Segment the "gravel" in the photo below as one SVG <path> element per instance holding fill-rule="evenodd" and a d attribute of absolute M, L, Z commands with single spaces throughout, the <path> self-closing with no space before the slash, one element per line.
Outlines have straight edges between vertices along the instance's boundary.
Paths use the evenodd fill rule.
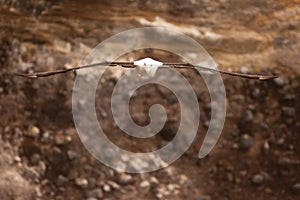
<path fill-rule="evenodd" d="M 288 167 L 291 163 L 291 162 L 290 158 L 286 157 L 280 157 L 278 160 L 278 162 L 279 166 L 284 167 Z"/>
<path fill-rule="evenodd" d="M 262 148 L 263 153 L 266 153 L 264 154 L 268 153 L 270 149 L 270 145 L 268 141 L 265 141 Z"/>
<path fill-rule="evenodd" d="M 145 180 L 141 182 L 139 186 L 142 188 L 146 188 L 151 186 L 149 185 L 151 185 L 149 181 Z"/>
<path fill-rule="evenodd" d="M 129 184 L 130 184 L 134 181 L 133 180 L 132 176 L 128 174 L 122 173 L 121 175 L 120 173 L 119 179 L 119 183 L 124 185 Z"/>
<path fill-rule="evenodd" d="M 53 140 L 52 133 L 50 131 L 46 131 L 42 134 L 41 141 L 41 142 L 46 144 L 51 142 L 52 138 Z"/>
<path fill-rule="evenodd" d="M 85 178 L 76 178 L 75 180 L 75 184 L 80 187 L 83 188 L 87 188 L 88 184 L 88 180 Z"/>
<path fill-rule="evenodd" d="M 211 1 L 200 2 L 194 1 L 192 5 L 176 1 L 173 6 L 167 3 L 157 6 L 158 11 L 166 14 L 167 19 L 169 11 L 184 15 L 174 19 L 174 23 L 184 17 L 193 21 L 193 15 L 199 11 L 197 5 L 204 9 L 199 19 L 204 25 L 208 19 L 213 28 L 206 33 L 218 32 L 222 37 L 213 42 L 217 50 L 225 43 L 226 51 L 215 51 L 217 58 L 229 57 L 228 62 L 220 61 L 226 71 L 230 63 L 239 63 L 240 55 L 245 58 L 245 64 L 249 67 L 240 70 L 244 72 L 255 69 L 252 73 L 279 74 L 276 65 L 286 66 L 280 78 L 268 81 L 248 80 L 235 77 L 223 76 L 229 101 L 227 109 L 229 111 L 220 141 L 209 156 L 201 160 L 201 167 L 197 164 L 200 143 L 206 129 L 202 127 L 203 121 L 209 122 L 211 116 L 210 109 L 210 98 L 205 86 L 192 70 L 180 70 L 197 92 L 201 110 L 207 106 L 201 114 L 201 121 L 199 125 L 199 137 L 187 152 L 169 167 L 158 171 L 141 175 L 121 173 L 101 164 L 87 152 L 77 135 L 72 118 L 72 91 L 75 75 L 71 73 L 43 79 L 28 80 L 17 77 L 4 77 L 0 80 L 1 112 L 0 141 L 7 141 L 12 144 L 14 153 L 8 155 L 6 146 L 0 144 L 0 163 L 0 199 L 38 199 L 25 189 L 30 185 L 30 190 L 37 185 L 41 186 L 40 199 L 90 199 L 157 199 L 200 199 L 204 200 L 217 199 L 294 199 L 299 188 L 297 139 L 299 139 L 297 120 L 299 81 L 297 73 L 290 73 L 289 61 L 298 53 L 299 42 L 289 46 L 272 48 L 272 37 L 288 26 L 285 36 L 299 37 L 294 28 L 298 25 L 292 16 L 288 24 L 284 20 L 276 20 L 265 16 L 263 20 L 251 17 L 254 13 L 273 13 L 281 19 L 294 14 L 298 7 L 290 1 L 284 5 L 278 4 L 273 5 L 257 1 L 253 2 L 258 9 L 239 9 L 233 10 L 232 15 L 223 17 L 228 22 L 242 15 L 241 24 L 245 24 L 245 20 L 254 26 L 241 30 L 233 37 L 231 30 L 218 31 L 221 17 L 236 3 L 236 7 L 251 7 L 252 3 L 237 2 L 223 1 L 221 7 Z M 29 17 L 21 11 L 28 9 L 40 9 L 27 4 L 21 10 L 12 3 L 7 3 L 9 16 L 13 15 L 13 23 L 4 18 L 2 22 L 4 27 L 19 34 L 6 35 L 17 41 L 23 50 L 2 56 L 3 45 L 0 45 L 0 59 L 13 59 L 14 62 L 5 63 L 0 70 L 4 72 L 53 70 L 78 63 L 89 52 L 78 51 L 78 43 L 85 44 L 88 40 L 91 47 L 113 32 L 109 16 L 115 16 L 107 9 L 105 20 L 89 18 L 90 24 L 75 13 L 81 9 L 82 3 L 72 5 L 71 13 L 68 4 L 58 2 L 46 15 L 47 21 Z M 100 111 L 99 116 L 106 135 L 115 142 L 129 151 L 137 152 L 157 149 L 162 146 L 162 136 L 154 137 L 145 142 L 138 139 L 132 139 L 122 133 L 121 137 L 106 104 L 116 80 L 96 90 L 102 98 L 96 97 L 97 101 L 96 109 Z M 148 103 L 162 103 L 169 116 L 179 120 L 180 112 L 171 95 L 161 98 L 155 91 L 142 89 L 134 94 L 147 94 L 146 98 L 137 95 L 131 105 L 132 110 L 147 115 Z M 132 166 L 130 158 L 120 169 L 146 169 L 148 162 L 136 160 Z M 122 18 L 121 23 L 113 17 L 113 21 L 124 28 L 133 26 L 132 19 Z M 266 58 L 276 58 L 267 71 L 259 71 L 262 65 L 269 66 L 268 59 L 261 61 L 260 49 Z M 93 3 L 93 6 L 84 5 L 86 9 L 107 7 L 111 5 Z M 114 162 L 119 152 L 112 151 L 105 154 Z M 142 7 L 146 12 L 152 9 L 155 3 L 148 2 Z M 125 14 L 129 16 L 135 9 L 135 3 L 130 3 L 130 10 L 124 9 Z M 267 32 L 255 26 L 263 24 L 270 24 Z M 171 130 L 163 136 L 165 140 L 170 140 L 173 136 Z M 158 52 L 157 56 L 172 62 L 174 57 L 166 57 Z M 154 158 L 150 165 L 161 165 L 159 159 Z M 107 147 L 99 143 L 99 152 L 105 151 Z M 214 76 L 209 75 L 210 81 L 216 87 Z M 72 14 L 76 15 L 76 20 L 67 20 Z M 103 31 L 95 37 L 91 35 L 98 30 Z M 217 166 L 218 160 L 223 160 L 223 167 Z M 269 172 L 272 177 L 272 182 L 268 177 L 263 171 Z M 134 55 L 130 53 L 128 60 L 135 59 Z M 209 5 L 212 12 L 204 13 Z M 46 29 L 53 30 L 55 34 L 47 33 Z M 232 138 L 231 134 L 235 129 L 237 133 Z M 268 124 L 264 129 L 259 123 Z M 17 45 L 9 45 L 14 49 L 18 49 Z M 67 132 L 68 128 L 73 132 L 71 136 Z M 8 171 L 13 172 L 9 175 L 3 176 Z M 228 166 L 235 166 L 230 172 Z M 240 149 L 252 150 L 247 153 Z M 84 33 L 92 33 L 87 38 Z M 257 186 L 257 190 L 253 191 L 253 186 Z M 262 33 L 268 35 L 260 38 Z M 278 59 L 283 60 L 278 65 Z M 233 66 L 233 71 L 239 70 Z M 18 126 L 21 131 L 15 131 Z M 31 27 L 36 27 L 32 32 Z M 138 56 L 143 56 L 141 51 Z"/>
<path fill-rule="evenodd" d="M 29 129 L 26 133 L 26 135 L 30 137 L 35 138 L 39 137 L 40 133 L 40 129 L 38 127 L 34 126 L 30 127 Z"/>
<path fill-rule="evenodd" d="M 245 115 L 244 113 L 243 120 L 244 122 L 248 122 L 253 120 L 253 114 L 251 110 L 246 110 Z"/>
<path fill-rule="evenodd" d="M 78 156 L 76 152 L 71 150 L 68 150 L 67 153 L 68 159 L 72 160 L 76 158 L 78 157 L 76 156 Z"/>
<path fill-rule="evenodd" d="M 248 134 L 244 134 L 244 136 L 243 134 L 240 140 L 240 148 L 243 150 L 248 150 L 253 147 L 254 143 L 254 139 L 250 136 Z"/>
<path fill-rule="evenodd" d="M 103 191 L 108 192 L 112 191 L 111 190 L 111 189 L 110 185 L 106 184 L 104 184 L 103 187 Z"/>
<path fill-rule="evenodd" d="M 282 107 L 282 110 L 285 115 L 289 117 L 291 117 L 295 116 L 296 112 L 296 109 L 292 107 Z"/>
<path fill-rule="evenodd" d="M 300 183 L 297 183 L 293 185 L 292 189 L 296 191 L 300 191 Z"/>
<path fill-rule="evenodd" d="M 252 177 L 252 182 L 259 185 L 263 183 L 264 181 L 264 176 L 260 174 L 257 174 Z"/>
<path fill-rule="evenodd" d="M 65 143 L 65 139 L 63 135 L 59 134 L 55 135 L 55 136 L 54 140 L 56 145 L 63 145 Z"/>
<path fill-rule="evenodd" d="M 62 175 L 59 175 L 57 179 L 57 184 L 58 186 L 62 186 L 66 184 L 68 182 L 68 178 Z"/>
<path fill-rule="evenodd" d="M 274 83 L 278 86 L 282 87 L 283 86 L 287 83 L 287 79 L 283 76 L 279 76 L 279 77 L 274 79 Z"/>
<path fill-rule="evenodd" d="M 30 160 L 33 165 L 37 165 L 40 160 L 41 160 L 41 156 L 39 154 L 35 153 L 31 156 Z"/>
<path fill-rule="evenodd" d="M 97 188 L 92 190 L 87 193 L 88 198 L 102 199 L 103 197 L 103 192 L 101 188 Z"/>

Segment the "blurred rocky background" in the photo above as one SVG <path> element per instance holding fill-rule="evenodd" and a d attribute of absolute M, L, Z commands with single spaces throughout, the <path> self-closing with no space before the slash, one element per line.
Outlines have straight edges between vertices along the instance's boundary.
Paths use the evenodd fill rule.
<path fill-rule="evenodd" d="M 265 1 L 251 0 L 242 1 L 234 0 L 201 1 L 193 0 L 184 1 L 174 0 L 140 0 L 110 1 L 48 0 L 29 1 L 0 0 L 0 199 L 89 199 L 195 199 L 199 200 L 226 199 L 300 199 L 300 124 L 299 120 L 300 98 L 300 0 Z M 78 65 L 96 45 L 108 37 L 125 30 L 146 26 L 165 26 L 179 30 L 201 43 L 222 69 L 253 73 L 270 73 L 280 75 L 277 79 L 270 81 L 256 81 L 224 76 L 228 102 L 226 122 L 221 136 L 215 148 L 208 157 L 199 161 L 198 152 L 210 118 L 210 97 L 201 78 L 193 71 L 181 70 L 191 83 L 198 97 L 201 114 L 199 137 L 187 152 L 178 160 L 167 168 L 147 174 L 128 174 L 115 171 L 101 164 L 86 151 L 79 139 L 73 121 L 71 106 L 72 89 L 75 77 L 74 73 L 33 80 L 12 76 L 13 73 L 51 70 Z M 121 132 L 114 124 L 109 107 L 109 97 L 119 76 L 109 71 L 102 81 L 105 87 L 98 92 L 102 100 L 97 106 L 99 118 L 108 137 L 117 144 L 132 151 L 150 151 L 165 145 L 176 133 L 176 122 L 179 118 L 177 102 L 169 91 L 159 87 L 149 86 L 143 90 L 139 90 L 133 100 L 137 106 L 132 118 L 142 124 L 148 115 L 147 109 L 152 103 L 158 101 L 164 105 L 173 119 L 169 121 L 157 137 L 146 142 L 132 139 Z M 129 56 L 133 57 L 152 56 L 168 61 L 176 59 L 167 53 L 153 51 L 144 51 Z"/>

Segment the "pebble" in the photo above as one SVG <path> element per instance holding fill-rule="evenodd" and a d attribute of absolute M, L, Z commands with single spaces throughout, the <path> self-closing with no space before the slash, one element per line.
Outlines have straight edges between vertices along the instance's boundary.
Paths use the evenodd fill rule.
<path fill-rule="evenodd" d="M 146 189 L 150 188 L 151 185 L 149 181 L 145 180 L 141 182 L 139 186 L 141 187 L 139 188 Z"/>
<path fill-rule="evenodd" d="M 241 179 L 237 177 L 236 177 L 234 181 L 236 185 L 237 184 L 240 184 L 241 183 Z"/>
<path fill-rule="evenodd" d="M 21 136 L 23 133 L 20 128 L 16 127 L 14 130 L 15 137 L 21 137 Z"/>
<path fill-rule="evenodd" d="M 29 130 L 26 135 L 33 138 L 37 138 L 40 134 L 40 129 L 38 127 L 34 126 L 32 126 Z"/>
<path fill-rule="evenodd" d="M 37 181 L 40 175 L 38 173 L 35 169 L 36 168 L 30 167 L 25 167 L 24 166 L 23 177 L 27 179 L 25 180 L 32 180 Z"/>
<path fill-rule="evenodd" d="M 289 93 L 285 91 L 283 93 L 285 100 L 292 100 L 296 98 L 296 95 L 292 93 Z"/>
<path fill-rule="evenodd" d="M 110 192 L 111 191 L 111 187 L 107 184 L 106 183 L 103 187 L 103 190 L 106 192 Z"/>
<path fill-rule="evenodd" d="M 259 88 L 255 88 L 252 92 L 252 97 L 256 98 L 260 96 L 260 89 Z"/>
<path fill-rule="evenodd" d="M 69 128 L 65 130 L 65 134 L 69 136 L 72 136 L 77 134 L 77 130 L 73 128 Z"/>
<path fill-rule="evenodd" d="M 63 135 L 59 134 L 57 136 L 56 134 L 54 140 L 56 145 L 63 145 L 65 141 L 65 139 Z"/>
<path fill-rule="evenodd" d="M 242 135 L 240 142 L 240 148 L 244 150 L 248 150 L 253 147 L 254 143 L 254 141 L 252 137 L 247 134 L 243 134 L 245 135 Z"/>
<path fill-rule="evenodd" d="M 61 149 L 57 147 L 53 147 L 52 151 L 50 152 L 52 152 L 52 156 L 50 157 L 55 158 L 59 158 L 57 157 L 62 158 L 62 153 Z"/>
<path fill-rule="evenodd" d="M 102 199 L 103 197 L 103 192 L 101 188 L 98 188 L 94 189 L 88 192 L 87 197 L 88 195 L 88 198 Z"/>
<path fill-rule="evenodd" d="M 246 122 L 254 120 L 253 119 L 253 114 L 251 110 L 246 110 L 246 111 L 243 117 L 243 121 Z"/>
<path fill-rule="evenodd" d="M 75 151 L 69 150 L 67 152 L 68 159 L 72 160 L 76 158 L 77 158 L 77 153 Z"/>
<path fill-rule="evenodd" d="M 173 176 L 175 169 L 171 166 L 168 167 L 164 169 L 164 170 L 168 176 Z"/>
<path fill-rule="evenodd" d="M 132 176 L 128 174 L 122 173 L 119 178 L 119 182 L 122 184 L 125 184 L 123 185 L 129 184 L 133 182 L 133 180 Z"/>
<path fill-rule="evenodd" d="M 263 145 L 263 153 L 268 153 L 270 149 L 270 146 L 268 141 L 265 141 Z"/>
<path fill-rule="evenodd" d="M 15 156 L 14 159 L 15 162 L 21 162 L 21 158 L 19 156 Z"/>
<path fill-rule="evenodd" d="M 284 76 L 280 76 L 280 77 L 274 79 L 274 81 L 276 85 L 281 87 L 285 85 L 287 81 L 285 77 Z"/>
<path fill-rule="evenodd" d="M 67 183 L 68 181 L 68 180 L 65 176 L 61 175 L 59 175 L 57 181 L 57 185 L 60 186 L 61 186 Z"/>
<path fill-rule="evenodd" d="M 236 95 L 232 95 L 231 100 L 237 103 L 237 104 L 241 104 L 245 102 L 245 97 L 243 95 L 239 94 L 234 94 Z"/>
<path fill-rule="evenodd" d="M 248 67 L 244 66 L 241 66 L 240 69 L 241 73 L 245 73 L 245 74 L 249 73 L 249 71 Z"/>
<path fill-rule="evenodd" d="M 251 112 L 256 110 L 256 106 L 254 104 L 249 104 L 247 107 L 249 110 L 251 110 Z M 252 116 L 254 116 L 252 115 Z M 254 118 L 252 117 L 252 118 Z"/>
<path fill-rule="evenodd" d="M 204 122 L 204 125 L 207 129 L 209 126 L 210 122 L 211 121 L 207 120 Z"/>
<path fill-rule="evenodd" d="M 50 143 L 52 139 L 52 137 L 51 132 L 47 131 L 43 133 L 41 140 L 41 142 L 46 143 Z"/>
<path fill-rule="evenodd" d="M 118 190 L 121 188 L 120 185 L 112 181 L 108 181 L 108 184 L 111 185 L 112 188 Z"/>
<path fill-rule="evenodd" d="M 6 126 L 4 129 L 4 133 L 7 133 L 12 129 L 8 126 Z"/>
<path fill-rule="evenodd" d="M 275 142 L 279 145 L 280 145 L 284 144 L 285 140 L 284 138 L 280 138 Z"/>
<path fill-rule="evenodd" d="M 291 165 L 291 160 L 287 157 L 280 157 L 278 161 L 278 164 L 283 167 L 285 167 L 289 165 L 290 163 Z"/>
<path fill-rule="evenodd" d="M 84 170 L 88 172 L 89 171 L 93 171 L 93 167 L 91 165 L 87 164 L 86 163 L 83 167 Z M 85 160 L 85 157 L 84 158 Z"/>
<path fill-rule="evenodd" d="M 157 193 L 156 196 L 158 199 L 163 199 L 163 194 L 159 193 Z"/>
<path fill-rule="evenodd" d="M 268 181 L 272 181 L 272 178 L 270 174 L 266 172 L 262 171 L 260 173 L 264 178 L 264 180 Z"/>
<path fill-rule="evenodd" d="M 165 189 L 163 191 L 162 189 L 162 193 L 164 196 L 168 196 L 172 193 L 171 192 Z"/>
<path fill-rule="evenodd" d="M 264 191 L 266 192 L 264 193 L 271 194 L 273 193 L 272 189 L 268 188 L 267 187 Z"/>
<path fill-rule="evenodd" d="M 300 183 L 297 183 L 293 185 L 292 189 L 296 191 L 300 191 Z"/>
<path fill-rule="evenodd" d="M 75 180 L 75 184 L 80 187 L 82 188 L 86 188 L 88 185 L 88 180 L 85 178 L 76 178 Z"/>
<path fill-rule="evenodd" d="M 150 176 L 150 182 L 155 185 L 158 185 L 159 183 L 158 179 L 156 177 L 152 176 L 151 178 Z"/>
<path fill-rule="evenodd" d="M 260 123 L 261 128 L 265 130 L 265 131 L 269 130 L 269 127 L 267 123 L 263 122 Z M 265 133 L 263 134 L 267 136 L 269 134 L 265 134 Z"/>
<path fill-rule="evenodd" d="M 38 187 L 35 188 L 35 193 L 37 197 L 40 197 L 38 198 L 36 199 L 41 199 L 41 198 L 43 195 L 41 189 Z"/>
<path fill-rule="evenodd" d="M 72 141 L 72 137 L 68 135 L 66 136 L 65 137 L 65 141 L 66 143 L 70 143 Z"/>
<path fill-rule="evenodd" d="M 100 114 L 102 118 L 107 118 L 108 114 L 103 110 L 102 111 L 101 109 Z"/>
<path fill-rule="evenodd" d="M 37 169 L 38 173 L 42 176 L 44 176 L 46 172 L 46 167 L 47 167 L 45 163 L 46 162 L 40 161 L 38 163 Z"/>
<path fill-rule="evenodd" d="M 181 174 L 179 178 L 179 184 L 181 184 L 182 185 L 187 183 L 189 179 L 186 175 L 182 174 Z"/>
<path fill-rule="evenodd" d="M 37 165 L 41 158 L 39 154 L 35 153 L 31 156 L 30 160 L 33 165 Z"/>
<path fill-rule="evenodd" d="M 234 151 L 235 150 L 239 149 L 239 145 L 237 143 L 233 143 L 231 147 Z"/>
<path fill-rule="evenodd" d="M 257 174 L 253 176 L 252 181 L 253 183 L 258 184 L 262 184 L 264 180 L 264 176 L 260 174 Z"/>
<path fill-rule="evenodd" d="M 168 184 L 167 187 L 169 191 L 173 191 L 177 188 L 179 188 L 179 186 L 175 184 Z"/>
<path fill-rule="evenodd" d="M 66 189 L 63 187 L 59 187 L 58 189 L 59 191 L 64 192 Z M 61 198 L 58 198 L 58 200 L 63 200 L 62 196 Z"/>
<path fill-rule="evenodd" d="M 282 107 L 282 109 L 283 113 L 287 116 L 292 117 L 296 114 L 296 109 L 292 107 Z"/>

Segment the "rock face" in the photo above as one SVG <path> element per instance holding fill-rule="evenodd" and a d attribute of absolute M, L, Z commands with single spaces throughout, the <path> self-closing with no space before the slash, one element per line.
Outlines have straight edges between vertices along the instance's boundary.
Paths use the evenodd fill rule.
<path fill-rule="evenodd" d="M 299 152 L 300 64 L 300 6 L 298 0 L 284 1 L 268 0 L 264 1 L 254 0 L 236 1 L 220 0 L 216 1 L 144 0 L 114 0 L 94 1 L 72 0 L 59 1 L 55 0 L 30 0 L 24 1 L 0 0 L 0 199 L 96 199 L 246 199 L 297 199 L 300 189 Z M 83 146 L 75 128 L 72 113 L 72 91 L 76 74 L 72 73 L 34 80 L 22 79 L 11 74 L 18 72 L 47 71 L 77 65 L 89 54 L 94 47 L 107 38 L 122 31 L 142 26 L 163 26 L 177 30 L 191 37 L 205 47 L 222 69 L 252 73 L 273 73 L 281 76 L 273 81 L 255 81 L 223 76 L 227 99 L 227 111 L 226 122 L 218 143 L 208 158 L 198 160 L 199 149 L 211 117 L 210 95 L 201 77 L 192 70 L 179 70 L 191 84 L 197 95 L 201 115 L 198 136 L 186 153 L 170 166 L 161 170 L 147 174 L 124 174 L 113 170 L 97 161 Z M 143 140 L 127 136 L 117 128 L 112 117 L 110 97 L 116 83 L 125 70 L 107 71 L 98 83 L 103 84 L 97 89 L 96 100 L 96 107 L 99 123 L 111 141 L 125 150 L 135 152 L 149 152 L 154 151 L 166 145 L 174 138 L 177 131 L 180 117 L 180 108 L 175 95 L 167 88 L 148 85 L 134 92 L 131 109 L 133 120 L 143 126 L 149 122 L 149 108 L 154 104 L 162 104 L 169 116 L 166 125 L 157 136 Z M 137 60 L 148 57 L 161 61 L 174 62 L 182 60 L 177 55 L 159 50 L 146 49 L 121 56 L 119 60 Z M 109 159 L 117 153 L 103 145 L 99 145 L 99 151 L 104 151 Z M 135 165 L 128 167 L 140 168 L 149 163 L 137 161 Z M 121 170 L 127 167 L 122 160 L 117 160 Z M 165 164 L 164 160 L 155 158 L 160 165 Z M 182 48 L 175 40 L 171 45 Z M 131 41 L 121 41 L 122 44 L 131 45 Z"/>
<path fill-rule="evenodd" d="M 8 143 L 2 141 L 2 138 L 0 141 L 0 199 L 6 200 L 10 199 L 23 200 L 33 200 L 36 196 L 36 191 L 37 187 L 33 182 L 34 180 L 29 178 L 27 179 L 21 175 L 26 172 L 26 164 L 24 165 L 21 164 L 21 158 L 18 156 L 16 156 L 17 153 L 12 146 Z"/>
<path fill-rule="evenodd" d="M 25 200 L 30 200 L 34 199 L 35 192 L 34 188 L 30 185 L 28 181 L 23 178 L 15 169 L 7 168 L 3 168 L 1 169 L 0 170 L 0 199 L 7 200 L 5 199 Z"/>

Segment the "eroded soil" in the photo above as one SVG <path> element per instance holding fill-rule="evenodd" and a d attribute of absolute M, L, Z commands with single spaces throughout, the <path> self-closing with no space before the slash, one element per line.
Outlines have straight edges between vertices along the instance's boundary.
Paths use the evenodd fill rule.
<path fill-rule="evenodd" d="M 23 1 L 1 1 L 0 24 L 0 134 L 0 199 L 203 199 L 300 199 L 300 150 L 299 146 L 300 70 L 299 54 L 300 50 L 300 1 L 291 1 L 158 1 L 141 1 L 38 1 Z M 189 149 L 182 157 L 167 168 L 146 174 L 129 174 L 119 173 L 100 163 L 86 151 L 77 134 L 72 115 L 72 90 L 76 74 L 72 73 L 34 80 L 12 76 L 12 73 L 51 70 L 79 64 L 97 44 L 112 35 L 131 28 L 160 25 L 177 29 L 197 40 L 224 70 L 245 71 L 252 73 L 270 73 L 280 75 L 278 79 L 267 81 L 248 80 L 235 77 L 223 76 L 227 98 L 227 113 L 225 125 L 218 143 L 208 157 L 200 160 L 197 155 L 210 118 L 210 98 L 204 82 L 195 71 L 179 70 L 192 85 L 198 98 L 201 117 L 198 133 L 198 137 Z M 108 137 L 122 148 L 137 152 L 153 151 L 165 145 L 173 138 L 178 126 L 178 103 L 170 91 L 162 87 L 151 85 L 140 88 L 132 99 L 132 117 L 140 125 L 148 123 L 148 108 L 155 103 L 160 103 L 165 107 L 170 117 L 164 129 L 156 136 L 148 140 L 135 139 L 126 135 L 115 126 L 110 109 L 110 95 L 119 77 L 114 71 L 108 71 L 102 79 L 103 87 L 96 92 L 101 101 L 96 103 L 98 118 Z M 176 61 L 176 57 L 162 52 L 146 50 L 123 57 L 137 59 L 145 56 L 167 61 Z"/>

